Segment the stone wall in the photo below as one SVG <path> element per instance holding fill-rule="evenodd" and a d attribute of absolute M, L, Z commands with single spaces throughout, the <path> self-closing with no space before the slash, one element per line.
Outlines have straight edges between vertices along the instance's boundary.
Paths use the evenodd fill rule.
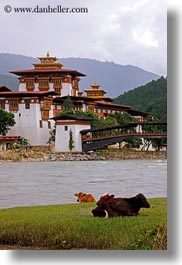
<path fill-rule="evenodd" d="M 160 152 L 154 151 L 130 151 L 132 150 L 126 151 L 114 151 L 106 150 L 108 151 L 104 151 L 96 152 L 96 154 L 101 156 L 105 158 L 107 160 L 112 160 L 129 159 L 158 159 L 160 160 L 167 159 L 167 152 L 165 151 L 158 151 Z"/>
<path fill-rule="evenodd" d="M 167 159 L 167 152 L 163 151 L 158 152 L 146 151 L 141 152 L 141 151 L 105 151 L 101 151 L 86 153 L 77 153 L 71 152 L 65 153 L 55 152 L 49 148 L 40 148 L 36 147 L 38 148 L 32 148 L 25 150 L 27 149 L 17 151 L 11 150 L 0 152 L 0 161 L 23 161 L 38 162 L 61 161 L 78 161 L 101 160 L 113 160 L 136 159 L 158 159 L 160 160 Z"/>

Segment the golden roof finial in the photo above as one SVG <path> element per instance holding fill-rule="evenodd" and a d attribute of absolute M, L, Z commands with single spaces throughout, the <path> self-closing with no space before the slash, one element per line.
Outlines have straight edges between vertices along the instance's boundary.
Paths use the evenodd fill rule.
<path fill-rule="evenodd" d="M 95 81 L 95 83 L 91 85 L 92 89 L 99 89 L 100 85 L 98 85 Z"/>

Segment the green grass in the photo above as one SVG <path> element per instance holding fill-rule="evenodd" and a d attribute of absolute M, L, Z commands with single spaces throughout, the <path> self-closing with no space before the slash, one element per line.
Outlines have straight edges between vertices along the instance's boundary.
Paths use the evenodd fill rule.
<path fill-rule="evenodd" d="M 140 215 L 136 217 L 112 218 L 94 218 L 91 213 L 91 209 L 95 208 L 95 203 L 70 204 L 49 206 L 27 207 L 23 207 L 8 209 L 4 209 L 0 210 L 0 249 L 6 246 L 7 250 L 10 247 L 18 248 L 27 247 L 33 249 L 38 249 L 42 248 L 51 249 L 100 249 L 139 250 L 166 249 L 167 245 L 167 237 L 166 233 L 167 219 L 167 202 L 166 198 L 156 198 L 154 199 L 148 199 L 152 206 L 150 209 L 140 209 Z"/>

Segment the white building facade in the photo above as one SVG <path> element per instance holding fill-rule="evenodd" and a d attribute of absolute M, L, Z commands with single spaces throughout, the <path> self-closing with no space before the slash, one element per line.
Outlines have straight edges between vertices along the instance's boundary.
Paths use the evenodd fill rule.
<path fill-rule="evenodd" d="M 77 115 L 66 115 L 64 116 L 56 119 L 56 125 L 55 146 L 55 151 L 58 152 L 71 152 L 69 151 L 78 152 L 82 152 L 82 142 L 81 135 L 80 131 L 90 129 L 90 121 L 91 119 L 85 117 L 81 117 Z M 70 148 L 70 141 L 72 141 L 72 148 Z"/>

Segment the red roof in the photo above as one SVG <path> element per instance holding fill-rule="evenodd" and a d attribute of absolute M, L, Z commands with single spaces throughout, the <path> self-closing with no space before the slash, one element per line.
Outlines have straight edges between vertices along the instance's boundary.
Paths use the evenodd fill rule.
<path fill-rule="evenodd" d="M 87 101 L 91 102 L 95 105 L 103 107 L 112 108 L 127 110 L 132 108 L 132 106 L 117 104 L 112 103 L 112 99 L 110 98 L 103 98 L 103 100 L 95 98 L 88 97 L 82 96 L 71 96 L 71 101 L 72 99 L 74 104 L 83 102 L 83 101 L 87 102 Z M 61 103 L 68 97 L 66 96 L 62 97 L 55 97 L 54 100 L 55 104 L 56 102 L 59 103 L 59 102 Z"/>
<path fill-rule="evenodd" d="M 42 73 L 60 73 L 73 75 L 78 76 L 86 76 L 86 75 L 82 73 L 75 70 L 63 69 L 29 69 L 25 70 L 19 70 L 11 71 L 9 72 L 15 74 L 19 76 L 30 73 L 30 74 L 35 73 L 35 74 Z"/>
<path fill-rule="evenodd" d="M 0 97 L 2 96 L 7 97 L 22 96 L 26 97 L 27 96 L 43 96 L 46 95 L 44 96 L 48 95 L 46 96 L 51 95 L 58 95 L 56 92 L 52 91 L 11 91 L 11 92 L 9 91 L 7 92 L 0 92 Z"/>
<path fill-rule="evenodd" d="M 3 141 L 16 140 L 18 140 L 22 137 L 18 136 L 4 136 L 0 135 L 0 140 Z"/>
<path fill-rule="evenodd" d="M 84 96 L 70 96 L 72 101 L 76 100 L 75 101 L 81 100 L 82 101 L 90 101 L 94 102 L 92 101 L 96 102 L 102 100 L 99 98 L 95 98 Z M 57 97 L 54 99 L 58 101 L 60 100 L 64 100 L 68 97 L 66 96 L 59 96 L 61 97 Z M 104 102 L 108 101 L 112 102 L 114 100 L 108 97 L 104 97 Z"/>
<path fill-rule="evenodd" d="M 119 108 L 117 107 L 121 108 L 128 109 L 132 108 L 132 106 L 126 105 L 116 104 L 108 102 L 102 101 L 96 101 L 97 104 L 100 105 L 111 107 L 114 107 Z"/>

